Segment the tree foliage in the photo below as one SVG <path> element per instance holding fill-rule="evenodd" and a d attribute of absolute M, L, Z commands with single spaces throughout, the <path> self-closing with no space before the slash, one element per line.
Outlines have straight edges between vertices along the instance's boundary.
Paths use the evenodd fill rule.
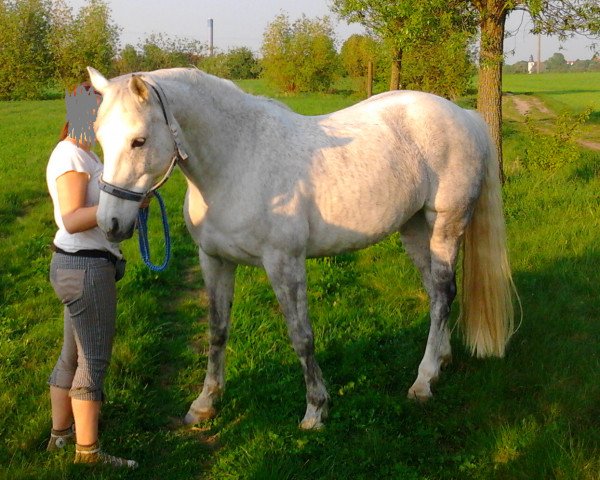
<path fill-rule="evenodd" d="M 394 16 L 399 12 L 397 4 L 393 9 L 388 4 L 369 0 L 336 0 L 340 12 L 342 7 L 346 8 L 343 13 L 349 19 L 362 19 L 362 23 L 378 35 L 376 46 L 364 47 L 366 40 L 359 36 L 351 37 L 342 48 L 342 60 L 348 72 L 365 71 L 364 63 L 368 57 L 375 62 L 375 77 L 380 84 L 383 75 L 390 78 L 390 89 L 403 88 L 424 90 L 450 98 L 456 98 L 467 91 L 473 72 L 473 67 L 468 46 L 474 33 L 473 24 L 458 16 L 458 10 L 442 11 L 440 3 L 433 2 L 425 9 L 425 2 L 414 3 L 418 11 L 413 11 L 416 18 L 408 19 L 408 8 L 402 11 L 406 17 L 400 22 L 397 18 L 395 24 L 407 25 L 407 30 L 394 36 L 393 29 L 383 27 L 380 23 L 384 21 L 384 16 L 392 12 Z M 360 4 L 366 9 L 361 11 L 349 10 Z"/>
<path fill-rule="evenodd" d="M 556 51 L 545 63 L 545 67 L 548 72 L 565 72 L 568 68 L 568 64 L 563 54 Z"/>
<path fill-rule="evenodd" d="M 330 89 L 338 70 L 338 58 L 335 46 L 333 30 L 328 17 L 318 18 L 312 20 L 304 16 L 292 23 L 286 14 L 280 14 L 268 25 L 263 37 L 262 52 L 262 76 L 274 85 L 286 92 L 325 91 Z"/>
<path fill-rule="evenodd" d="M 40 96 L 46 88 L 52 76 L 52 57 L 49 45 L 49 39 L 51 27 L 49 11 L 50 3 L 44 0 L 5 1 L 1 0 L 0 8 L 0 98 L 34 98 Z"/>
<path fill-rule="evenodd" d="M 564 38 L 571 33 L 576 32 L 596 37 L 600 32 L 600 6 L 596 0 L 465 0 L 474 7 L 478 14 L 479 26 L 481 33 L 478 84 L 478 98 L 477 107 L 488 124 L 498 153 L 502 178 L 502 76 L 503 52 L 506 18 L 509 12 L 517 9 L 528 11 L 534 20 L 534 32 L 541 33 L 554 34 Z"/>
<path fill-rule="evenodd" d="M 199 41 L 182 37 L 172 37 L 162 34 L 153 34 L 148 37 L 140 47 L 142 51 L 142 69 L 148 71 L 165 68 L 186 67 L 196 64 L 201 59 L 206 47 Z"/>
<path fill-rule="evenodd" d="M 230 49 L 226 55 L 225 66 L 226 64 L 227 73 L 226 78 L 235 79 L 246 79 L 257 78 L 260 73 L 260 66 L 258 61 L 253 52 L 248 47 L 240 47 L 231 49 Z"/>
<path fill-rule="evenodd" d="M 347 75 L 354 78 L 366 76 L 369 61 L 370 62 L 376 62 L 378 42 L 372 36 L 354 34 L 347 39 L 342 46 L 340 54 L 341 63 Z"/>
<path fill-rule="evenodd" d="M 74 17 L 71 9 L 64 0 L 21 0 L 13 1 L 1 0 L 0 6 L 0 99 L 41 98 L 48 89 L 56 85 L 67 89 L 87 78 L 85 67 L 91 65 L 109 72 L 116 49 L 118 37 L 118 28 L 111 21 L 109 8 L 103 0 L 89 0 Z"/>
<path fill-rule="evenodd" d="M 422 51 L 424 47 L 432 51 L 439 50 L 440 45 L 452 45 L 451 49 L 455 51 L 458 38 L 462 41 L 460 48 L 466 50 L 468 38 L 463 42 L 465 32 L 474 34 L 474 25 L 470 12 L 462 1 L 430 0 L 425 2 L 417 0 L 407 0 L 391 2 L 384 0 L 333 0 L 333 10 L 350 22 L 358 22 L 383 41 L 389 53 L 391 64 L 390 89 L 397 89 L 404 86 L 405 55 L 411 51 Z"/>
<path fill-rule="evenodd" d="M 471 87 L 472 79 L 476 71 L 468 46 L 470 33 L 461 35 L 461 32 L 449 32 L 446 42 L 428 42 L 417 48 L 411 48 L 404 54 L 403 86 L 408 89 L 426 91 L 454 100 L 466 94 Z"/>
<path fill-rule="evenodd" d="M 248 47 L 231 48 L 227 53 L 219 53 L 206 57 L 202 58 L 197 66 L 208 73 L 224 78 L 233 79 L 247 79 L 258 78 L 261 70 L 259 61 Z"/>
<path fill-rule="evenodd" d="M 63 88 L 69 88 L 87 78 L 86 66 L 91 66 L 105 72 L 112 73 L 112 62 L 117 50 L 119 29 L 111 19 L 109 5 L 103 0 L 89 0 L 74 17 L 71 9 L 64 0 L 54 0 L 51 12 L 52 21 L 51 46 L 55 69 L 55 75 Z"/>

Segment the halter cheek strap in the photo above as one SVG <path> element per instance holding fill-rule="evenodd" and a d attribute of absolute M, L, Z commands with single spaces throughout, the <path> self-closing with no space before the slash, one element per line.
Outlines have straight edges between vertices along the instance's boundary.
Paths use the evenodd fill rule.
<path fill-rule="evenodd" d="M 99 180 L 99 187 L 102 191 L 119 198 L 139 202 L 162 186 L 170 177 L 176 165 L 180 161 L 187 161 L 188 155 L 183 146 L 179 136 L 179 127 L 177 122 L 169 110 L 167 110 L 167 100 L 163 90 L 151 77 L 143 78 L 155 93 L 162 111 L 165 121 L 168 127 L 175 145 L 175 154 L 166 172 L 160 181 L 159 181 L 152 187 L 148 191 L 143 193 L 130 190 L 105 182 L 101 177 Z"/>
<path fill-rule="evenodd" d="M 112 184 L 105 182 L 101 177 L 99 180 L 99 189 L 109 194 L 122 199 L 140 202 L 148 194 L 133 191 L 116 186 Z"/>

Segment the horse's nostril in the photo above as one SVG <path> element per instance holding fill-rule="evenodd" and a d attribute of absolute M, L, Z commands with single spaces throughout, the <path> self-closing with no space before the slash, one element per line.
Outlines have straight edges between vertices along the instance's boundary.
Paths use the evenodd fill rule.
<path fill-rule="evenodd" d="M 119 228 L 119 224 L 118 219 L 113 217 L 111 220 L 111 232 L 117 232 Z"/>

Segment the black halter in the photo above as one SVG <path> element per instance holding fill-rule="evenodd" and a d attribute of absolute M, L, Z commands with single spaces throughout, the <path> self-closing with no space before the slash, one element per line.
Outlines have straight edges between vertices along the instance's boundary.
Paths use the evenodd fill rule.
<path fill-rule="evenodd" d="M 102 191 L 119 198 L 132 201 L 139 202 L 162 186 L 169 178 L 178 162 L 187 160 L 188 156 L 179 138 L 178 124 L 172 115 L 166 110 L 167 101 L 164 92 L 158 83 L 149 77 L 145 78 L 145 80 L 155 93 L 162 111 L 165 121 L 171 133 L 175 147 L 175 154 L 163 178 L 147 191 L 143 193 L 130 190 L 105 182 L 102 177 L 99 180 L 99 187 Z"/>

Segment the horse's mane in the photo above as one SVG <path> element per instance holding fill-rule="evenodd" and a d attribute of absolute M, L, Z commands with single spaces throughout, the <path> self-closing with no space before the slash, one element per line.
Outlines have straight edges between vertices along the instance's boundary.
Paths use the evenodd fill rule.
<path fill-rule="evenodd" d="M 191 67 L 187 68 L 175 68 L 160 70 L 151 73 L 160 76 L 166 76 L 183 80 L 184 81 L 203 88 L 227 90 L 229 95 L 236 97 L 241 101 L 265 103 L 269 105 L 273 105 L 288 111 L 292 111 L 288 106 L 274 99 L 263 96 L 249 94 L 243 90 L 231 80 L 221 78 L 208 73 L 201 70 L 196 67 Z"/>

